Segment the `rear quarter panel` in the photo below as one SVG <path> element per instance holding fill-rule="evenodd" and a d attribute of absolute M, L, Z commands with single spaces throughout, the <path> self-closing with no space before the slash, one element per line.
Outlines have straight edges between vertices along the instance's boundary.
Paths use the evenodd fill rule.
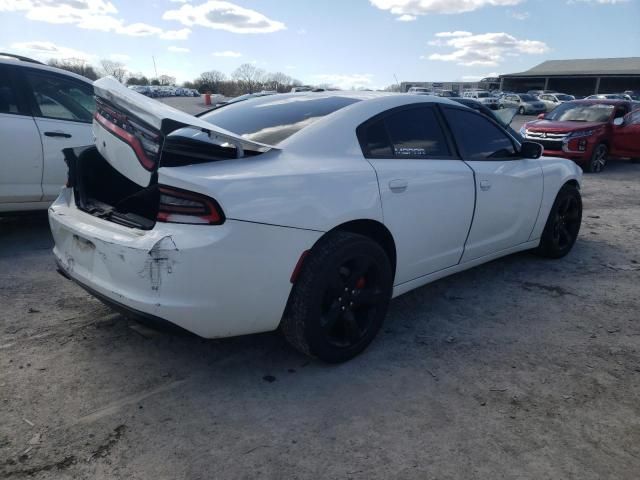
<path fill-rule="evenodd" d="M 356 135 L 356 127 L 379 112 L 404 104 L 434 101 L 432 97 L 411 95 L 394 95 L 355 103 L 315 122 L 279 144 L 277 149 L 255 157 L 175 168 L 160 168 L 159 182 L 199 192 L 215 198 L 220 204 L 227 218 L 322 231 L 327 231 L 350 220 L 369 219 L 384 222 L 377 177 L 374 169 L 364 157 Z"/>

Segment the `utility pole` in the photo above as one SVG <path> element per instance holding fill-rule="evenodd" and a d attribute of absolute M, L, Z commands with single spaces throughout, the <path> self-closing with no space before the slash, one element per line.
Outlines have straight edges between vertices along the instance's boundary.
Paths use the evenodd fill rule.
<path fill-rule="evenodd" d="M 152 54 L 152 58 L 154 67 L 155 75 L 156 79 L 158 79 L 158 75 L 156 65 L 155 58 Z"/>

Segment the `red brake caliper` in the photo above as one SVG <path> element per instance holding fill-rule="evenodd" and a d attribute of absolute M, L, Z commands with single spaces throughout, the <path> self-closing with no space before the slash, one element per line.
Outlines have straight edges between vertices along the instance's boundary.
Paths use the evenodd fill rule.
<path fill-rule="evenodd" d="M 362 289 L 365 287 L 366 283 L 365 279 L 364 277 L 360 277 L 356 283 L 355 288 L 358 289 Z"/>

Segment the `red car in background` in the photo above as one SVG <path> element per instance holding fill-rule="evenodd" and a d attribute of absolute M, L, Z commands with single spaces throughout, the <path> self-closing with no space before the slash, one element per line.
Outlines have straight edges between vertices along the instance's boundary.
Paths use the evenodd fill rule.
<path fill-rule="evenodd" d="M 614 157 L 640 159 L 640 103 L 621 100 L 579 100 L 563 103 L 550 112 L 539 116 L 537 120 L 524 124 L 520 131 L 524 139 L 540 143 L 544 148 L 544 156 L 562 157 L 573 160 L 588 172 L 600 172 L 605 166 L 608 159 Z"/>

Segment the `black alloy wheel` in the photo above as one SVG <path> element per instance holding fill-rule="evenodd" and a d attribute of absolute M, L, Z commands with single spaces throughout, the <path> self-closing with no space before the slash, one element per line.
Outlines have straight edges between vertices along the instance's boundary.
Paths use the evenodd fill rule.
<path fill-rule="evenodd" d="M 599 173 L 605 168 L 608 157 L 608 147 L 604 144 L 600 144 L 595 147 L 591 157 L 587 166 L 587 171 L 591 173 Z"/>
<path fill-rule="evenodd" d="M 582 203 L 580 193 L 577 187 L 573 185 L 565 185 L 560 190 L 552 207 L 542 235 L 540 246 L 536 249 L 536 253 L 549 258 L 560 258 L 566 255 L 572 248 L 577 238 L 580 229 L 582 216 Z"/>
<path fill-rule="evenodd" d="M 305 259 L 291 294 L 286 312 L 280 327 L 289 342 L 297 349 L 306 354 L 331 363 L 342 362 L 354 357 L 368 346 L 379 331 L 387 311 L 392 291 L 392 271 L 388 256 L 379 244 L 362 235 L 339 231 L 330 233 L 320 240 Z"/>

